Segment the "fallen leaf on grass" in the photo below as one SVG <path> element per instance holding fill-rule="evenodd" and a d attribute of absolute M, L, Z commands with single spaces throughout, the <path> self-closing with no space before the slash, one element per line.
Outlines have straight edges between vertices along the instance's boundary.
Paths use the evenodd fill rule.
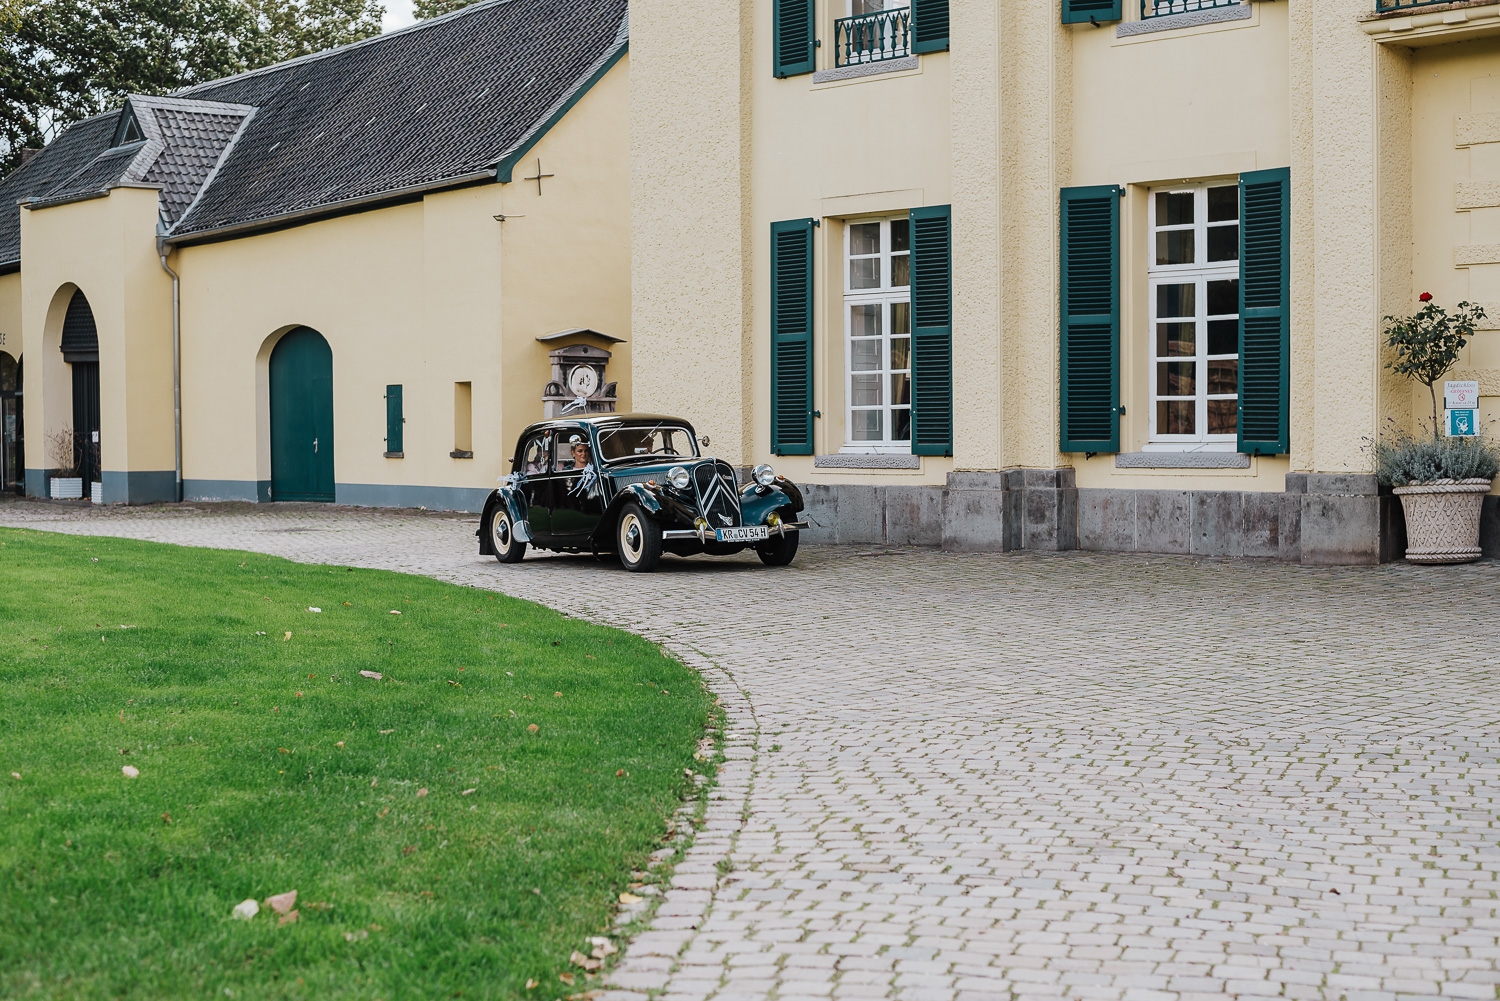
<path fill-rule="evenodd" d="M 400 615 L 403 613 L 398 610 L 391 610 L 389 614 L 396 615 Z"/>
<path fill-rule="evenodd" d="M 367 670 L 362 670 L 358 673 L 363 677 L 370 678 L 374 680 L 382 680 L 383 676 L 381 673 Z"/>
<path fill-rule="evenodd" d="M 389 734 L 395 732 L 394 729 L 386 729 L 378 731 L 382 735 Z"/>
<path fill-rule="evenodd" d="M 477 791 L 477 787 L 475 788 L 470 788 L 462 791 L 460 795 L 467 796 Z"/>
<path fill-rule="evenodd" d="M 331 909 L 332 905 L 325 901 L 316 901 L 302 905 L 306 908 L 318 911 L 325 911 Z"/>
<path fill-rule="evenodd" d="M 452 680 L 448 680 L 447 683 L 452 686 L 462 687 L 460 683 Z"/>
<path fill-rule="evenodd" d="M 420 788 L 417 792 L 417 797 L 424 797 L 428 795 L 428 790 L 425 788 Z"/>
<path fill-rule="evenodd" d="M 124 765 L 121 770 L 125 776 L 132 779 L 137 778 L 140 774 L 139 770 L 135 767 L 131 765 Z"/>
<path fill-rule="evenodd" d="M 405 846 L 402 850 L 402 856 L 408 856 L 412 854 L 412 853 L 416 851 L 416 846 L 412 846 L 408 845 L 410 846 Z"/>
<path fill-rule="evenodd" d="M 569 957 L 569 962 L 586 970 L 593 971 L 602 967 L 602 961 L 586 956 L 580 951 L 574 950 Z"/>
<path fill-rule="evenodd" d="M 284 893 L 268 897 L 264 903 L 278 914 L 284 915 L 290 912 L 295 905 L 298 891 L 294 889 Z"/>
<path fill-rule="evenodd" d="M 348 607 L 352 607 L 352 603 L 346 601 L 341 603 L 343 604 L 341 605 Z"/>
<path fill-rule="evenodd" d="M 563 697 L 563 693 L 559 692 L 555 692 L 553 697 L 559 698 Z"/>
<path fill-rule="evenodd" d="M 575 982 L 575 976 L 571 973 L 565 973 L 567 972 L 559 974 L 559 980 L 565 984 L 572 986 Z"/>
<path fill-rule="evenodd" d="M 601 960 L 619 951 L 612 940 L 603 936 L 596 936 L 589 939 L 590 944 L 594 946 L 590 953 L 596 958 Z"/>
<path fill-rule="evenodd" d="M 171 821 L 170 814 L 165 812 L 161 816 L 161 818 L 166 825 L 170 825 Z"/>
<path fill-rule="evenodd" d="M 528 726 L 528 732 L 535 733 L 539 732 L 539 726 L 533 723 Z"/>
<path fill-rule="evenodd" d="M 285 631 L 284 636 L 284 641 L 289 640 L 292 636 L 292 631 Z"/>
<path fill-rule="evenodd" d="M 19 772 L 10 772 L 12 779 L 20 780 L 22 777 Z"/>
<path fill-rule="evenodd" d="M 312 606 L 308 606 L 307 610 L 311 613 L 321 613 L 322 609 L 319 607 Z"/>
<path fill-rule="evenodd" d="M 604 995 L 604 991 L 596 989 L 580 993 L 568 995 L 566 1001 L 591 1001 Z"/>
<path fill-rule="evenodd" d="M 286 914 L 282 915 L 278 918 L 278 926 L 282 926 L 288 924 L 297 923 L 300 911 L 294 910 Z"/>
<path fill-rule="evenodd" d="M 533 989 L 539 986 L 539 982 L 533 978 L 528 978 L 526 982 L 526 989 Z"/>
<path fill-rule="evenodd" d="M 626 892 L 622 892 L 619 896 L 620 903 L 628 905 L 640 903 L 643 899 L 641 896 Z"/>
<path fill-rule="evenodd" d="M 346 745 L 345 744 L 342 740 L 338 742 L 337 741 L 335 746 L 342 748 Z"/>
<path fill-rule="evenodd" d="M 232 912 L 232 918 L 239 920 L 249 920 L 255 917 L 259 910 L 259 905 L 254 899 L 248 899 L 236 905 Z"/>
<path fill-rule="evenodd" d="M 616 777 L 623 777 L 627 774 L 625 770 L 623 769 L 618 769 L 616 773 Z"/>

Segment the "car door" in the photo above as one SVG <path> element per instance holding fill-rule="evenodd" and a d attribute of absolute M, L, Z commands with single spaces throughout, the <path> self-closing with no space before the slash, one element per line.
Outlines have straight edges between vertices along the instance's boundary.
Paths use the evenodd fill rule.
<path fill-rule="evenodd" d="M 557 538 L 579 546 L 596 529 L 604 511 L 601 469 L 588 428 L 580 427 L 557 429 L 553 441 L 553 474 L 551 486 L 552 535 Z"/>
<path fill-rule="evenodd" d="M 524 498 L 524 505 L 528 511 L 527 520 L 534 539 L 541 540 L 550 534 L 550 500 L 551 478 L 549 463 L 551 434 L 545 431 L 530 436 L 523 442 L 517 456 L 513 471 L 520 474 L 518 489 Z"/>

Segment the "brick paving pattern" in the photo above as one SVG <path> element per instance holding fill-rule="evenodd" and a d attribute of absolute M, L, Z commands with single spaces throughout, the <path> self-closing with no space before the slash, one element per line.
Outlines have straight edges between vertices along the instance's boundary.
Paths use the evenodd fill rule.
<path fill-rule="evenodd" d="M 646 931 L 631 942 L 606 999 L 901 999 L 905 1001 L 1012 998 L 1140 999 L 1243 998 L 1497 998 L 1500 965 L 1500 566 L 1338 568 L 1093 553 L 966 555 L 930 551 L 808 547 L 791 568 L 765 569 L 752 557 L 666 561 L 657 575 L 633 575 L 587 558 L 541 557 L 510 567 L 476 555 L 473 521 L 462 516 L 301 506 L 202 505 L 124 510 L 3 502 L 0 524 L 255 550 L 302 560 L 394 569 L 494 589 L 648 635 L 700 668 L 729 711 L 728 756 L 705 825 Z"/>

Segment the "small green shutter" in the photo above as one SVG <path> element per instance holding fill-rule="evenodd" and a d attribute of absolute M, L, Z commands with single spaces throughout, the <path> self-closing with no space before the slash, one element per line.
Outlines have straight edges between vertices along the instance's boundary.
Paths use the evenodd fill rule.
<path fill-rule="evenodd" d="M 399 453 L 404 451 L 402 385 L 387 385 L 386 390 L 386 414 L 387 420 L 386 439 L 386 452 L 391 453 Z"/>
<path fill-rule="evenodd" d="M 1117 21 L 1122 19 L 1122 0 L 1062 0 L 1062 11 L 1061 20 L 1063 24 Z"/>
<path fill-rule="evenodd" d="M 1289 245 L 1290 169 L 1283 168 L 1245 173 L 1241 178 L 1241 250 L 1238 430 L 1238 451 L 1249 454 L 1274 455 L 1289 452 Z"/>
<path fill-rule="evenodd" d="M 771 227 L 771 326 L 772 354 L 771 367 L 772 451 L 778 455 L 810 455 L 813 451 L 813 219 L 774 222 Z"/>
<path fill-rule="evenodd" d="M 774 75 L 779 78 L 813 72 L 815 68 L 815 0 L 773 0 L 773 49 Z"/>
<path fill-rule="evenodd" d="M 949 49 L 949 0 L 911 0 L 912 32 L 912 53 L 917 54 L 942 51 Z"/>
<path fill-rule="evenodd" d="M 953 447 L 953 416 L 951 207 L 946 205 L 913 209 L 910 213 L 911 240 L 912 406 L 912 454 L 951 456 Z"/>
<path fill-rule="evenodd" d="M 1121 189 L 1113 185 L 1062 189 L 1061 195 L 1060 398 L 1061 452 L 1119 452 L 1120 206 Z"/>

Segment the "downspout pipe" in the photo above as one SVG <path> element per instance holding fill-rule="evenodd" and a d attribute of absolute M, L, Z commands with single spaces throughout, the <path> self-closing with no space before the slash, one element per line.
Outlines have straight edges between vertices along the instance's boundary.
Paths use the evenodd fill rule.
<path fill-rule="evenodd" d="M 165 240 L 158 237 L 158 249 L 161 267 L 172 278 L 172 335 L 174 414 L 175 500 L 179 502 L 183 501 L 183 465 L 181 399 L 180 346 L 180 276 L 168 265 L 168 255 L 171 251 Z"/>

